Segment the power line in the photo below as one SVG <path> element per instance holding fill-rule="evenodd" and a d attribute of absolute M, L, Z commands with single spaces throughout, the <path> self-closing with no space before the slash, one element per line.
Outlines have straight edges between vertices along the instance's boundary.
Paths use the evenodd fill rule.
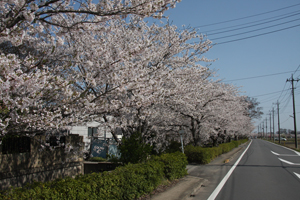
<path fill-rule="evenodd" d="M 277 24 L 261 28 L 248 31 L 240 33 L 230 35 L 217 38 L 209 39 L 212 40 L 216 40 L 226 38 L 240 35 L 247 34 L 253 32 L 259 31 L 270 28 L 277 26 L 278 26 L 289 23 L 300 20 L 300 18 L 296 19 L 290 21 Z"/>
<path fill-rule="evenodd" d="M 286 92 L 282 100 L 280 101 L 278 97 L 278 101 L 282 104 L 288 101 L 290 97 L 291 94 L 289 89 L 284 90 L 286 91 Z M 285 100 L 284 98 L 285 96 Z"/>
<path fill-rule="evenodd" d="M 298 70 L 300 66 L 300 65 L 299 65 L 296 70 L 295 70 L 293 74 L 295 74 Z"/>
<path fill-rule="evenodd" d="M 286 17 L 290 17 L 293 12 L 294 15 L 294 13 L 299 13 L 299 11 L 295 11 L 290 13 L 289 13 L 281 15 L 280 15 L 273 17 L 263 19 L 250 22 L 240 24 L 226 27 L 216 29 L 205 31 L 200 31 L 203 32 L 207 33 L 212 32 L 222 30 L 236 27 L 243 26 L 250 24 L 252 24 L 258 22 L 265 21 L 267 20 L 276 18 L 288 15 L 290 15 Z M 276 19 L 279 20 L 281 19 Z M 294 16 L 293 14 L 292 17 L 293 16 Z M 211 33 L 210 35 L 212 35 Z"/>
<path fill-rule="evenodd" d="M 297 4 L 286 7 L 274 10 L 266 12 L 253 15 L 248 16 L 235 19 L 225 21 L 209 24 L 205 25 L 197 26 L 194 28 L 205 27 L 215 25 L 226 23 L 234 21 L 238 21 L 238 20 L 250 18 L 258 16 L 263 15 L 270 13 L 275 12 L 286 9 L 300 5 L 300 3 L 298 4 Z"/>
<path fill-rule="evenodd" d="M 283 92 L 281 91 L 277 91 L 275 92 L 269 93 L 260 95 L 252 96 L 253 97 L 266 96 L 267 95 Z"/>
<path fill-rule="evenodd" d="M 264 103 L 272 101 L 274 101 L 278 98 L 276 98 L 277 95 L 276 94 L 272 96 L 265 99 L 260 100 L 260 103 Z"/>
<path fill-rule="evenodd" d="M 288 105 L 290 101 L 292 94 L 290 94 L 287 99 L 285 106 L 281 109 L 281 113 L 284 112 Z"/>
<path fill-rule="evenodd" d="M 228 32 L 230 32 L 243 29 L 252 27 L 261 25 L 276 21 L 286 18 L 297 15 L 299 15 L 300 13 L 299 11 L 297 14 L 295 14 L 284 17 L 278 19 L 272 20 L 265 22 L 260 23 L 251 25 L 238 28 L 228 30 L 214 33 L 206 34 L 210 36 L 213 35 L 220 34 Z M 287 21 L 289 22 L 285 22 L 282 24 L 288 23 L 293 21 Z M 280 24 L 276 25 L 273 26 L 275 26 L 282 25 Z"/>
<path fill-rule="evenodd" d="M 226 44 L 227 43 L 239 41 L 252 38 L 260 36 L 269 34 L 285 30 L 293 28 L 300 26 L 300 24 L 297 25 L 281 29 L 279 29 L 277 30 L 264 33 L 251 36 L 237 39 L 233 40 L 231 40 L 223 42 L 215 43 L 214 45 Z"/>
<path fill-rule="evenodd" d="M 278 99 L 279 102 L 280 100 L 280 99 L 282 95 L 282 94 L 285 89 L 287 82 L 285 82 L 285 84 L 281 93 Z M 285 94 L 284 96 L 286 96 Z"/>
<path fill-rule="evenodd" d="M 287 71 L 289 72 L 284 72 L 271 74 L 263 75 L 259 76 L 249 77 L 237 79 L 222 81 L 224 82 L 237 81 L 250 79 L 259 78 L 270 76 L 279 75 L 294 72 L 292 71 Z"/>
<path fill-rule="evenodd" d="M 290 121 L 290 116 L 289 118 L 282 122 L 279 123 L 282 124 L 288 121 L 289 119 Z"/>
<path fill-rule="evenodd" d="M 283 88 L 282 92 L 278 99 L 279 102 L 280 100 L 280 99 L 285 88 L 287 84 L 287 82 L 285 82 L 285 84 Z M 295 71 L 292 73 L 295 74 L 297 72 L 300 66 L 300 64 Z M 286 101 L 290 99 L 291 93 L 290 94 L 288 97 L 289 98 L 284 101 Z M 287 92 L 286 92 L 283 98 L 289 93 Z M 282 103 L 282 102 L 281 101 L 281 103 Z"/>

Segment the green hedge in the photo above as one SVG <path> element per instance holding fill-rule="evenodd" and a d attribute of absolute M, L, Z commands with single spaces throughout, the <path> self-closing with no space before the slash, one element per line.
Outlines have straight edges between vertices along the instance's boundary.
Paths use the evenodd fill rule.
<path fill-rule="evenodd" d="M 168 179 L 171 180 L 182 177 L 187 174 L 186 167 L 187 163 L 187 159 L 185 155 L 179 152 L 171 154 L 164 154 L 160 156 L 156 156 L 145 163 L 133 164 L 129 164 L 125 166 L 118 167 L 114 170 L 110 172 L 99 173 L 95 173 L 84 175 L 80 175 L 73 179 L 69 177 L 64 179 L 58 179 L 54 181 L 44 183 L 36 182 L 28 185 L 22 188 L 18 188 L 7 191 L 2 191 L 0 194 L 0 199 L 80 199 L 110 199 L 136 199 L 152 191 L 161 184 L 164 179 Z"/>
<path fill-rule="evenodd" d="M 202 164 L 206 164 L 210 163 L 213 159 L 222 154 L 230 151 L 234 148 L 239 146 L 239 145 L 248 141 L 248 139 L 242 139 L 244 140 L 233 141 L 229 143 L 225 143 L 221 144 L 217 147 L 208 148 L 204 148 L 199 146 L 194 147 L 196 146 L 189 145 L 185 147 L 185 155 L 186 155 L 189 162 L 196 162 Z"/>
<path fill-rule="evenodd" d="M 164 172 L 165 178 L 169 179 L 167 180 L 172 180 L 180 178 L 186 175 L 187 175 L 186 165 L 188 164 L 187 158 L 185 154 L 183 154 L 180 152 L 174 152 L 176 153 L 164 154 L 162 155 L 158 157 L 158 156 L 153 158 L 153 160 L 156 160 L 164 163 Z"/>

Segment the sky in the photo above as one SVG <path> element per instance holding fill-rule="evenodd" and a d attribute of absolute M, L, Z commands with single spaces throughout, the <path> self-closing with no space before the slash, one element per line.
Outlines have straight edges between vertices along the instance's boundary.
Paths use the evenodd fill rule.
<path fill-rule="evenodd" d="M 218 78 L 224 82 L 229 83 L 241 88 L 241 94 L 256 98 L 263 110 L 264 114 L 261 119 L 255 121 L 255 125 L 258 126 L 267 120 L 269 131 L 270 123 L 270 112 L 274 107 L 275 111 L 275 132 L 278 130 L 277 101 L 279 102 L 280 118 L 280 128 L 294 129 L 293 117 L 293 109 L 291 83 L 286 81 L 293 75 L 294 79 L 300 78 L 300 0 L 253 0 L 249 1 L 233 0 L 183 0 L 173 9 L 168 10 L 165 14 L 173 24 L 180 28 L 184 25 L 197 28 L 198 32 L 204 35 L 214 43 L 217 43 L 205 56 L 210 59 L 217 59 L 209 68 L 217 70 Z M 294 81 L 297 127 L 297 131 L 300 131 L 300 82 Z"/>

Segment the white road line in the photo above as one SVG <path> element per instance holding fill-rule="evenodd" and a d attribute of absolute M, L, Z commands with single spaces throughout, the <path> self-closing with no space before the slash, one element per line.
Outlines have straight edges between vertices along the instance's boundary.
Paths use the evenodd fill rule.
<path fill-rule="evenodd" d="M 270 143 L 278 146 L 289 150 L 294 152 L 299 156 L 300 156 L 300 152 L 294 150 L 284 146 L 277 144 L 267 141 L 268 142 Z"/>
<path fill-rule="evenodd" d="M 294 172 L 293 173 L 300 179 L 300 175 Z"/>
<path fill-rule="evenodd" d="M 219 184 L 212 193 L 207 200 L 214 200 L 217 196 L 227 181 L 238 164 L 250 146 L 252 142 L 252 139 L 248 146 L 239 158 L 227 173 L 220 183 Z"/>
<path fill-rule="evenodd" d="M 270 152 L 273 153 L 273 154 L 278 156 L 281 155 L 272 151 Z"/>
<path fill-rule="evenodd" d="M 293 163 L 289 161 L 279 158 L 278 157 L 279 160 L 288 164 L 293 165 L 300 165 L 300 163 Z"/>
<path fill-rule="evenodd" d="M 275 152 L 272 151 L 270 152 L 277 156 L 300 156 L 298 155 L 284 154 L 279 154 Z"/>
<path fill-rule="evenodd" d="M 296 165 L 293 163 L 280 158 L 278 158 L 280 161 L 291 165 Z"/>

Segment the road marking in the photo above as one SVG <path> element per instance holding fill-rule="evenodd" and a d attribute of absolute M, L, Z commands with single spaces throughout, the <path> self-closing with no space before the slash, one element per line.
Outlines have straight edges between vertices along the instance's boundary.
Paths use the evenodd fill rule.
<path fill-rule="evenodd" d="M 300 179 L 300 175 L 294 172 L 293 173 Z"/>
<path fill-rule="evenodd" d="M 227 173 L 220 183 L 219 184 L 212 193 L 207 200 L 214 200 L 217 196 L 227 181 L 238 164 L 250 146 L 252 142 L 252 139 L 248 146 L 239 158 Z"/>
<path fill-rule="evenodd" d="M 278 158 L 280 161 L 291 165 L 294 165 L 294 163 L 284 160 L 285 159 Z"/>
<path fill-rule="evenodd" d="M 284 154 L 279 154 L 275 152 L 272 151 L 270 152 L 277 156 L 300 156 L 298 155 Z"/>
<path fill-rule="evenodd" d="M 281 155 L 272 151 L 270 152 L 278 156 Z"/>
<path fill-rule="evenodd" d="M 293 163 L 289 161 L 279 158 L 278 157 L 279 160 L 288 164 L 293 165 L 300 165 L 300 163 Z"/>
<path fill-rule="evenodd" d="M 274 143 L 268 141 L 266 141 L 270 143 L 278 146 L 289 150 L 294 152 L 298 155 L 300 156 L 300 152 L 294 150 L 284 146 Z"/>

